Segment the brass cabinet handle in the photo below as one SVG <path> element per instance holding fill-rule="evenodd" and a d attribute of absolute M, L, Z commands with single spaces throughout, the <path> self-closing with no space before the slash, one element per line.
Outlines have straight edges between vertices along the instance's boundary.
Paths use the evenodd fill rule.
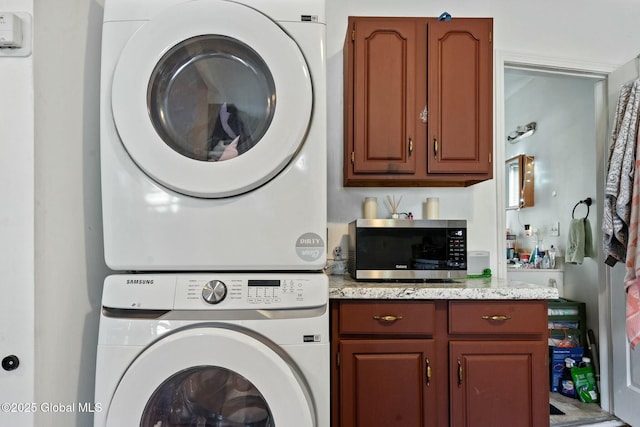
<path fill-rule="evenodd" d="M 426 382 L 427 386 L 430 386 L 430 383 L 432 375 L 430 362 L 428 357 L 425 357 L 426 378 Z"/>
<path fill-rule="evenodd" d="M 463 381 L 463 371 L 462 364 L 460 358 L 457 359 L 458 371 L 458 385 L 461 386 Z"/>
<path fill-rule="evenodd" d="M 413 152 L 413 141 L 411 137 L 409 137 L 409 144 L 408 148 L 409 152 L 409 157 L 411 157 Z"/>
<path fill-rule="evenodd" d="M 434 136 L 433 140 L 434 144 L 434 159 L 437 159 L 438 149 L 438 141 L 436 137 Z"/>
<path fill-rule="evenodd" d="M 482 318 L 483 320 L 500 321 L 506 321 L 511 319 L 512 317 L 508 315 L 483 315 Z"/>
<path fill-rule="evenodd" d="M 395 322 L 395 321 L 403 319 L 403 317 L 401 316 L 387 315 L 382 316 L 376 315 L 374 315 L 373 318 L 375 320 L 387 322 Z"/>

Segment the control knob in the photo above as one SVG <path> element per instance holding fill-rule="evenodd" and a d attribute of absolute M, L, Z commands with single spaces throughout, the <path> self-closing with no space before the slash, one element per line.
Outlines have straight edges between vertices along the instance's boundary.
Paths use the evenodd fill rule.
<path fill-rule="evenodd" d="M 227 288 L 224 282 L 217 280 L 213 280 L 206 283 L 203 288 L 202 292 L 202 296 L 205 301 L 210 304 L 216 304 L 224 300 L 227 294 Z"/>

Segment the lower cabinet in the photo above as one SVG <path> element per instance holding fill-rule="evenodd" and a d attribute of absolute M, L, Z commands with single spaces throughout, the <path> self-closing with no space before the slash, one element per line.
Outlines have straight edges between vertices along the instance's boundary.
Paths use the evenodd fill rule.
<path fill-rule="evenodd" d="M 435 353 L 433 340 L 419 339 L 393 340 L 371 340 L 350 339 L 340 341 L 341 371 L 351 373 L 340 377 L 340 390 L 341 426 L 391 426 L 406 427 L 435 426 L 435 399 L 430 386 L 431 361 Z"/>
<path fill-rule="evenodd" d="M 403 427 L 441 426 L 490 427 L 547 427 L 549 423 L 549 403 L 547 337 L 547 301 L 466 301 L 331 300 L 332 357 L 335 362 L 332 367 L 332 427 L 394 426 Z"/>
<path fill-rule="evenodd" d="M 450 426 L 500 426 L 511 427 L 544 426 L 549 424 L 549 393 L 548 382 L 543 380 L 548 374 L 545 361 L 546 343 L 539 343 L 528 341 L 455 341 L 449 343 L 449 366 L 455 368 L 450 370 Z"/>

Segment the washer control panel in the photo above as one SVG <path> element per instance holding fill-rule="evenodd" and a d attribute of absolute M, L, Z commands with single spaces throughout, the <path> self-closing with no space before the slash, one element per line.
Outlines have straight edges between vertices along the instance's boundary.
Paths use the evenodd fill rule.
<path fill-rule="evenodd" d="M 256 273 L 248 275 L 217 274 L 212 277 L 196 275 L 177 277 L 174 309 L 195 309 L 210 308 L 212 304 L 221 309 L 266 309 L 301 308 L 322 305 L 326 303 L 328 296 L 328 282 L 325 274 L 303 275 L 284 275 L 279 277 L 273 273 L 263 274 Z"/>
<path fill-rule="evenodd" d="M 102 303 L 106 307 L 131 309 L 184 310 L 294 309 L 324 306 L 328 301 L 328 277 L 322 273 L 194 273 L 192 274 L 153 274 L 115 275 L 106 277 Z"/>

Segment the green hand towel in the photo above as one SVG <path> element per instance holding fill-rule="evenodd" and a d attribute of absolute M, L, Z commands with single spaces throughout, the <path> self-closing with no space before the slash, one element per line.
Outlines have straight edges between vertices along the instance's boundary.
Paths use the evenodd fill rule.
<path fill-rule="evenodd" d="M 593 245 L 591 228 L 589 220 L 585 217 L 580 219 L 572 219 L 569 226 L 568 240 L 567 249 L 565 257 L 565 262 L 569 263 L 582 264 L 585 257 L 594 257 Z"/>
<path fill-rule="evenodd" d="M 586 218 L 584 218 L 585 241 L 584 256 L 591 258 L 595 258 L 596 256 L 595 252 L 593 248 L 593 243 L 592 232 L 589 220 Z"/>

